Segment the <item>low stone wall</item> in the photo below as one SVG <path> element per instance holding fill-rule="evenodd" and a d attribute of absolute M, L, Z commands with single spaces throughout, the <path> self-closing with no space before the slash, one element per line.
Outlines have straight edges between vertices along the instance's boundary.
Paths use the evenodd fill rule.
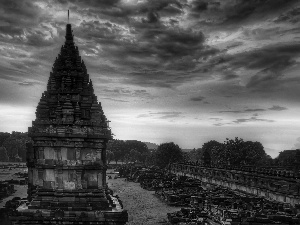
<path fill-rule="evenodd" d="M 172 165 L 170 169 L 175 174 L 180 176 L 184 175 L 190 177 L 200 180 L 208 186 L 213 185 L 217 185 L 229 188 L 233 190 L 237 190 L 263 197 L 267 198 L 267 199 L 276 201 L 284 203 L 288 203 L 294 206 L 297 204 L 300 204 L 300 194 L 291 194 L 291 190 L 288 189 L 284 192 L 274 191 L 270 187 L 273 179 L 275 183 L 279 179 L 270 177 L 262 178 L 261 176 L 255 177 L 255 175 L 252 175 L 252 179 L 259 179 L 261 184 L 261 180 L 265 180 L 266 184 L 267 184 L 265 188 L 253 186 L 253 183 L 250 185 L 243 184 L 240 182 L 229 180 L 224 177 L 220 178 L 221 177 L 212 177 L 210 173 L 209 176 L 202 174 L 198 174 L 194 172 L 194 165 L 190 169 L 188 165 L 185 165 L 184 171 L 180 171 L 176 165 Z M 287 185 L 291 185 L 298 186 L 299 181 L 297 180 L 286 181 Z M 228 173 L 233 173 L 233 171 L 228 171 Z M 212 167 L 208 169 L 213 170 Z M 193 172 L 189 173 L 189 171 L 193 171 Z"/>

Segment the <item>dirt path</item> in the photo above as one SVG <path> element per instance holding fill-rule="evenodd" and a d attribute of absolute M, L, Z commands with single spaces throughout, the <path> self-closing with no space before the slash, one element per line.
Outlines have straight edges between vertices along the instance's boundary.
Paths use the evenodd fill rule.
<path fill-rule="evenodd" d="M 128 225 L 148 225 L 167 224 L 167 213 L 177 211 L 181 208 L 179 207 L 171 207 L 167 205 L 154 195 L 154 191 L 147 191 L 141 188 L 139 183 L 130 182 L 126 182 L 122 177 L 117 179 L 107 180 L 110 188 L 114 191 L 114 195 L 118 195 L 122 201 L 125 209 L 128 211 L 129 216 L 129 220 Z"/>

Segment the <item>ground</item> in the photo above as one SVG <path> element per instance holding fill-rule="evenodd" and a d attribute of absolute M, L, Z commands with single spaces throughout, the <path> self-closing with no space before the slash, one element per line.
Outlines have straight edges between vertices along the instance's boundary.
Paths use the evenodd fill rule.
<path fill-rule="evenodd" d="M 123 178 L 116 178 L 118 179 L 107 179 L 108 186 L 113 190 L 114 194 L 119 196 L 123 203 L 124 209 L 128 210 L 129 217 L 129 221 L 126 225 L 148 225 L 167 224 L 167 213 L 176 211 L 180 210 L 180 207 L 172 207 L 167 205 L 162 201 L 154 195 L 154 191 L 148 191 L 141 188 L 139 183 L 132 182 L 128 182 Z M 22 198 L 27 197 L 27 185 L 15 185 L 16 192 L 12 195 L 0 201 L 0 208 L 4 206 L 6 202 L 14 197 L 20 197 Z M 0 169 L 0 180 L 4 180 L 17 179 L 13 174 L 17 172 L 24 172 L 23 168 L 15 168 L 10 170 L 8 169 Z M 113 172 L 113 170 L 108 170 L 107 173 Z M 109 174 L 114 178 L 115 175 Z"/>
<path fill-rule="evenodd" d="M 117 179 L 113 179 L 107 180 L 109 186 L 114 192 L 114 194 L 119 196 L 123 203 L 124 207 L 128 212 L 129 216 L 129 220 L 128 225 L 148 225 L 167 224 L 167 213 L 176 211 L 180 210 L 180 207 L 172 207 L 167 205 L 162 201 L 154 195 L 154 191 L 147 191 L 141 188 L 139 183 L 128 182 L 123 178 L 119 178 Z"/>
<path fill-rule="evenodd" d="M 18 178 L 17 176 L 13 175 L 18 172 L 22 172 L 23 173 L 28 171 L 27 168 L 12 168 L 10 169 L 0 169 L 0 181 L 7 180 L 16 179 L 14 180 L 23 179 L 25 178 Z M 4 207 L 6 202 L 14 197 L 18 197 L 25 198 L 27 197 L 27 185 L 14 185 L 14 189 L 17 191 L 12 195 L 7 197 L 1 200 L 0 201 L 0 208 Z M 1 162 L 0 165 L 8 164 L 25 165 L 25 163 L 9 163 Z"/>

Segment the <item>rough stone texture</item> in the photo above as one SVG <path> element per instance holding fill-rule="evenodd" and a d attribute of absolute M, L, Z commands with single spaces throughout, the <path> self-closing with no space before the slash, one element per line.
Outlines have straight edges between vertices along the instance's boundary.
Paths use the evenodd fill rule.
<path fill-rule="evenodd" d="M 53 66 L 46 90 L 43 94 L 36 110 L 36 118 L 28 132 L 33 142 L 27 145 L 28 187 L 28 196 L 31 201 L 29 205 L 19 206 L 17 216 L 12 217 L 13 224 L 125 224 L 127 220 L 127 212 L 121 209 L 118 199 L 113 197 L 106 186 L 106 161 L 105 156 L 106 144 L 111 137 L 111 132 L 101 106 L 94 93 L 93 86 L 84 63 L 79 55 L 78 47 L 74 45 L 71 24 L 66 25 L 66 40 Z"/>
<path fill-rule="evenodd" d="M 184 175 L 198 179 L 205 183 L 213 185 L 218 185 L 235 190 L 236 189 L 260 196 L 268 199 L 291 204 L 292 205 L 300 204 L 300 186 L 299 173 L 295 173 L 291 171 L 275 169 L 274 168 L 252 167 L 248 166 L 236 168 L 226 168 L 208 167 L 197 165 L 192 165 L 180 163 L 170 165 L 170 171 L 178 175 Z"/>

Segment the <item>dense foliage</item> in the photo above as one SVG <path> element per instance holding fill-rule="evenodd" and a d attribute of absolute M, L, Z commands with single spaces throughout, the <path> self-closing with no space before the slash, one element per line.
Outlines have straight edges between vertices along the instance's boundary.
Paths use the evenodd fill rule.
<path fill-rule="evenodd" d="M 207 142 L 203 144 L 202 148 L 198 149 L 194 152 L 192 154 L 193 159 L 201 162 L 206 165 L 210 164 L 213 165 L 232 165 L 236 166 L 243 165 L 262 165 L 273 164 L 271 157 L 266 154 L 264 148 L 260 142 L 245 141 L 242 139 L 236 137 L 235 139 L 226 139 L 223 144 L 214 140 Z"/>
<path fill-rule="evenodd" d="M 138 162 L 145 163 L 147 159 L 147 158 L 150 154 L 150 152 L 146 144 L 140 141 L 134 140 L 110 140 L 107 146 L 107 162 L 114 161 L 116 162 L 121 161 L 126 163 L 131 162 Z"/>
<path fill-rule="evenodd" d="M 167 166 L 172 163 L 182 161 L 184 157 L 183 158 L 183 153 L 180 147 L 172 142 L 168 143 L 164 143 L 160 145 L 159 146 L 156 151 L 155 154 L 155 164 L 161 168 L 163 168 Z"/>
<path fill-rule="evenodd" d="M 278 156 L 274 159 L 274 163 L 277 165 L 282 166 L 292 166 L 296 164 L 294 163 L 299 163 L 300 159 L 300 150 L 298 149 L 296 150 L 287 150 L 280 152 Z"/>
<path fill-rule="evenodd" d="M 25 162 L 26 160 L 26 142 L 32 140 L 28 137 L 27 133 L 16 132 L 12 132 L 12 134 L 8 133 L 0 133 L 0 161 L 21 161 Z"/>

